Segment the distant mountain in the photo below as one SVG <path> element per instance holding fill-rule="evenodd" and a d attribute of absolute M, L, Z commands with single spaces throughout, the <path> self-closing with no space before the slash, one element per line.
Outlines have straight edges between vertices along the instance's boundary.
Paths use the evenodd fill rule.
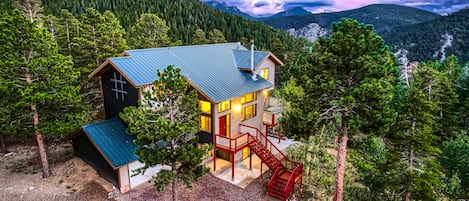
<path fill-rule="evenodd" d="M 390 4 L 373 4 L 361 8 L 338 12 L 302 15 L 281 17 L 282 18 L 268 19 L 264 20 L 265 23 L 275 28 L 286 30 L 293 28 L 296 29 L 300 29 L 312 23 L 316 23 L 322 28 L 330 29 L 332 22 L 339 22 L 342 18 L 350 18 L 355 19 L 361 23 L 372 24 L 375 26 L 375 30 L 379 33 L 389 32 L 390 31 L 397 27 L 429 21 L 439 17 L 439 15 L 434 13 L 410 7 Z"/>
<path fill-rule="evenodd" d="M 206 2 L 203 2 L 207 5 L 208 5 L 213 8 L 218 9 L 225 12 L 237 15 L 243 17 L 247 19 L 255 20 L 256 18 L 249 15 L 239 10 L 237 7 L 233 6 L 229 6 L 225 3 L 220 3 L 216 1 L 210 1 Z"/>
<path fill-rule="evenodd" d="M 266 19 L 272 19 L 276 18 L 285 17 L 295 16 L 308 15 L 312 13 L 306 10 L 301 7 L 295 7 L 297 8 L 293 8 L 293 9 L 281 12 L 278 13 L 269 17 L 265 18 Z"/>
<path fill-rule="evenodd" d="M 406 56 L 411 61 L 420 61 L 439 60 L 453 54 L 457 56 L 462 64 L 469 62 L 469 7 L 447 16 L 442 16 L 430 21 L 416 24 L 398 27 L 382 35 L 385 40 L 385 43 L 389 45 L 392 51 L 405 50 L 408 52 Z"/>

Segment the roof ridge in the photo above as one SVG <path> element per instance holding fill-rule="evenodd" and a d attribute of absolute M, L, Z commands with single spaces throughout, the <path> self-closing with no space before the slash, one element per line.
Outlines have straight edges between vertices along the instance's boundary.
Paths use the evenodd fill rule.
<path fill-rule="evenodd" d="M 188 48 L 192 48 L 208 46 L 216 46 L 233 45 L 240 45 L 241 47 L 241 43 L 239 42 L 230 42 L 228 43 L 221 43 L 205 44 L 193 45 L 175 46 L 160 47 L 150 48 L 136 49 L 124 50 L 127 51 L 132 51 L 134 52 L 139 51 L 137 52 L 144 51 L 163 50 L 168 49 L 173 49 Z"/>

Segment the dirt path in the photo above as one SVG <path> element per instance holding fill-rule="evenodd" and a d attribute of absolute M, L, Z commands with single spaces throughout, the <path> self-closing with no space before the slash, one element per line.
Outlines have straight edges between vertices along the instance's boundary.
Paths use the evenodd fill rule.
<path fill-rule="evenodd" d="M 73 156 L 71 145 L 69 143 L 49 146 L 49 154 L 52 165 L 52 176 L 43 180 L 41 171 L 36 153 L 36 148 L 33 146 L 21 146 L 9 149 L 10 153 L 6 154 L 0 154 L 0 201 L 35 201 L 40 200 L 49 201 L 53 200 L 80 201 L 97 201 L 108 200 L 127 201 L 160 200 L 164 201 L 168 200 L 172 200 L 170 188 L 164 193 L 157 194 L 150 183 L 146 183 L 134 190 L 126 194 L 122 194 L 118 193 L 113 185 L 97 175 L 96 171 L 78 158 Z M 193 184 L 193 189 L 188 189 L 182 184 L 178 184 L 178 200 L 185 201 L 238 201 L 255 200 L 274 201 L 275 199 L 266 195 L 266 183 L 268 178 L 254 180 L 250 185 L 243 189 L 221 180 L 215 177 L 210 174 L 206 174 Z"/>

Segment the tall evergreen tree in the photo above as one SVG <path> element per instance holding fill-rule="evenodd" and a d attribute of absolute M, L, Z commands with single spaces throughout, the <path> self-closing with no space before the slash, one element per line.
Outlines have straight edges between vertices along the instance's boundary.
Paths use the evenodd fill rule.
<path fill-rule="evenodd" d="M 421 64 L 417 70 L 412 74 L 412 80 L 406 90 L 402 100 L 397 108 L 398 116 L 395 124 L 393 127 L 393 134 L 391 138 L 393 143 L 392 147 L 394 154 L 397 154 L 396 160 L 406 161 L 406 166 L 402 166 L 400 170 L 406 174 L 401 174 L 400 182 L 402 181 L 403 186 L 405 193 L 405 200 L 417 199 L 422 200 L 435 200 L 436 190 L 439 186 L 439 181 L 441 174 L 435 161 L 436 157 L 441 151 L 437 146 L 437 142 L 439 138 L 435 131 L 438 127 L 436 120 L 438 109 L 438 96 L 441 91 L 441 77 L 439 73 L 435 68 L 434 63 L 429 63 Z"/>
<path fill-rule="evenodd" d="M 41 23 L 40 19 L 42 18 L 43 10 L 42 4 L 41 0 L 18 0 L 14 3 L 16 4 L 15 7 L 23 11 L 24 15 L 31 21 L 38 21 L 38 25 L 39 24 Z"/>
<path fill-rule="evenodd" d="M 58 28 L 57 26 L 58 33 L 57 38 L 57 42 L 59 46 L 59 52 L 64 55 L 72 55 L 72 48 L 74 40 L 75 37 L 79 37 L 80 35 L 80 30 L 79 28 L 80 24 L 78 20 L 73 16 L 71 12 L 65 9 L 62 9 L 59 17 Z"/>
<path fill-rule="evenodd" d="M 224 43 L 228 41 L 225 38 L 225 37 L 221 31 L 217 29 L 215 29 L 211 30 L 208 34 L 208 38 L 210 42 L 215 43 Z"/>
<path fill-rule="evenodd" d="M 168 184 L 172 184 L 172 190 L 173 200 L 177 200 L 176 183 L 181 180 L 185 182 L 186 186 L 190 187 L 192 181 L 203 175 L 207 169 L 201 164 L 204 151 L 195 147 L 194 145 L 199 126 L 198 118 L 200 112 L 198 108 L 198 99 L 197 92 L 191 88 L 188 82 L 181 74 L 181 69 L 169 66 L 163 71 L 158 71 L 158 79 L 154 81 L 151 90 L 144 93 L 143 103 L 138 107 L 128 107 L 119 115 L 123 120 L 128 123 L 128 131 L 136 137 L 135 142 L 137 146 L 136 154 L 140 157 L 138 159 L 146 165 L 139 171 L 143 172 L 150 167 L 160 164 L 169 166 L 171 169 L 163 169 L 153 177 L 153 184 L 158 191 L 163 191 Z"/>
<path fill-rule="evenodd" d="M 1 87 L 1 91 L 6 91 L 8 96 L 6 108 L 11 115 L 9 120 L 7 129 L 13 134 L 19 136 L 33 133 L 38 144 L 38 150 L 43 168 L 43 177 L 49 177 L 50 171 L 45 144 L 43 138 L 54 138 L 61 137 L 73 131 L 89 120 L 89 112 L 83 105 L 78 84 L 79 73 L 73 69 L 73 63 L 70 57 L 64 57 L 58 53 L 57 45 L 45 28 L 38 27 L 37 23 L 24 16 L 16 9 L 12 14 L 3 14 L 0 19 L 0 51 L 3 56 L 0 62 L 0 69 L 2 69 L 1 81 L 5 81 L 7 89 Z"/>
<path fill-rule="evenodd" d="M 197 29 L 194 34 L 193 38 L 192 39 L 192 44 L 197 45 L 201 44 L 205 44 L 209 43 L 209 41 L 206 37 L 206 33 L 201 29 Z"/>
<path fill-rule="evenodd" d="M 129 44 L 134 48 L 140 49 L 141 48 L 152 48 L 170 45 L 170 41 L 167 32 L 169 31 L 169 27 L 166 25 L 166 21 L 160 18 L 154 14 L 142 14 L 134 26 L 131 27 L 129 38 Z"/>
<path fill-rule="evenodd" d="M 393 96 L 393 91 L 396 79 L 397 65 L 393 54 L 384 46 L 382 38 L 375 33 L 371 25 L 364 25 L 350 19 L 344 19 L 339 23 L 333 23 L 331 38 L 321 38 L 315 43 L 311 54 L 301 58 L 297 65 L 291 68 L 296 83 L 303 91 L 303 96 L 290 100 L 286 96 L 286 101 L 290 101 L 293 109 L 301 112 L 297 114 L 292 112 L 286 117 L 292 120 L 292 124 L 301 122 L 305 120 L 312 121 L 308 126 L 321 125 L 332 125 L 337 135 L 338 150 L 336 168 L 336 175 L 334 200 L 342 200 L 346 155 L 347 142 L 350 135 L 356 134 L 360 131 L 367 132 L 377 132 L 381 129 L 385 129 L 384 125 L 390 115 L 389 103 Z M 311 135 L 315 133 L 304 133 L 304 135 Z"/>
<path fill-rule="evenodd" d="M 79 36 L 74 37 L 73 55 L 75 61 L 76 67 L 80 68 L 85 77 L 88 74 L 103 62 L 106 58 L 119 55 L 121 53 L 127 48 L 126 41 L 123 37 L 125 33 L 118 20 L 112 12 L 106 11 L 103 15 L 96 10 L 90 8 L 80 17 L 80 25 Z"/>

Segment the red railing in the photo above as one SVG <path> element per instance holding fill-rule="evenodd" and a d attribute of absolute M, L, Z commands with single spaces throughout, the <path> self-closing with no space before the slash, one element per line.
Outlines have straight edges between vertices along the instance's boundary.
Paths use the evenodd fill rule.
<path fill-rule="evenodd" d="M 288 200 L 287 199 L 291 193 L 293 193 L 295 185 L 298 181 L 297 179 L 303 180 L 302 179 L 302 174 L 303 164 L 299 163 L 293 170 L 288 180 L 284 190 L 284 200 Z"/>
<path fill-rule="evenodd" d="M 272 188 L 275 178 L 275 176 L 279 174 L 281 169 L 281 166 L 278 166 L 275 171 L 272 177 L 269 181 L 268 184 L 268 190 L 267 190 L 269 193 L 272 192 Z"/>
<path fill-rule="evenodd" d="M 255 138 L 261 142 L 272 154 L 273 155 L 279 160 L 283 167 L 290 171 L 297 167 L 300 163 L 292 160 L 285 156 L 282 151 L 278 148 L 270 141 L 266 135 L 257 128 L 252 126 L 241 124 L 240 125 L 240 133 L 247 133 L 254 138 Z"/>
<path fill-rule="evenodd" d="M 234 152 L 238 151 L 245 147 L 246 147 L 249 142 L 249 135 L 246 133 L 245 133 L 232 138 L 228 137 L 217 134 L 215 134 L 214 144 L 218 147 L 216 148 L 220 148 Z"/>

